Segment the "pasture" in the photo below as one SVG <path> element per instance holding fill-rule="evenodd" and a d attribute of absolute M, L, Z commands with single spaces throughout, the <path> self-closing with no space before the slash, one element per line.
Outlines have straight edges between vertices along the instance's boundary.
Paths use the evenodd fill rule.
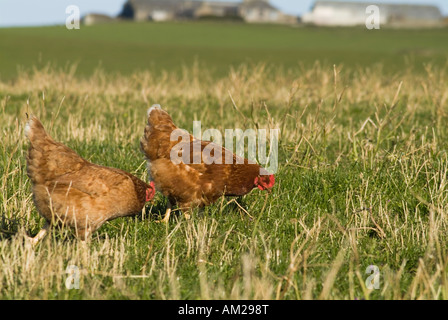
<path fill-rule="evenodd" d="M 448 181 L 448 126 L 448 87 L 446 30 L 383 30 L 375 32 L 358 29 L 322 29 L 230 24 L 172 24 L 114 24 L 82 28 L 78 31 L 68 31 L 61 27 L 0 29 L 0 130 L 0 299 L 390 299 L 448 299 Z M 139 216 L 107 222 L 85 246 L 67 230 L 56 230 L 34 249 L 26 245 L 26 234 L 36 234 L 43 223 L 33 204 L 25 161 L 27 142 L 23 133 L 26 112 L 38 115 L 52 136 L 94 163 L 124 169 L 146 180 L 146 165 L 138 144 L 144 128 L 146 109 L 154 103 L 159 103 L 171 113 L 176 125 L 191 132 L 193 120 L 201 120 L 203 128 L 242 128 L 281 128 L 277 184 L 268 199 L 259 189 L 236 201 L 224 198 L 189 220 L 179 216 L 166 225 L 154 223 L 165 211 L 166 200 L 159 193 Z M 67 267 L 73 265 L 80 269 L 80 289 L 66 289 Z M 380 274 L 379 290 L 368 290 L 366 267 L 377 266 Z"/>
<path fill-rule="evenodd" d="M 181 73 L 183 69 L 195 64 L 207 70 L 215 77 L 227 76 L 230 66 L 237 67 L 243 63 L 247 64 L 270 63 L 286 72 L 296 72 L 302 68 L 306 69 L 317 61 L 327 64 L 347 65 L 361 69 L 375 64 L 382 65 L 386 73 L 391 74 L 412 66 L 419 71 L 424 71 L 423 64 L 431 62 L 440 65 L 445 65 L 448 46 L 446 39 L 447 29 L 423 30 L 395 30 L 385 29 L 377 32 L 359 28 L 352 29 L 342 28 L 331 29 L 260 25 L 250 25 L 234 23 L 187 23 L 186 22 L 156 24 L 146 23 L 121 23 L 90 26 L 84 26 L 79 30 L 67 30 L 65 26 L 0 29 L 0 75 L 3 80 L 18 77 L 18 70 L 28 70 L 33 67 L 41 69 L 49 65 L 70 72 L 75 64 L 77 76 L 91 76 L 98 68 L 110 73 L 130 74 L 147 69 L 153 74 L 160 75 L 165 71 Z"/>

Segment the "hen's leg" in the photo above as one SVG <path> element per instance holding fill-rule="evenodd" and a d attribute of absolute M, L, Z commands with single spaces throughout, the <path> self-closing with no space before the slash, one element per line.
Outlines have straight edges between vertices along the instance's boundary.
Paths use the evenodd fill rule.
<path fill-rule="evenodd" d="M 184 210 L 186 211 L 182 214 L 184 214 L 184 218 L 187 220 L 190 220 L 191 218 L 192 213 L 192 209 L 187 209 L 189 210 Z"/>
<path fill-rule="evenodd" d="M 77 230 L 77 234 L 76 234 L 79 239 L 84 243 L 90 239 L 90 235 L 92 234 L 92 231 L 90 227 L 85 227 L 87 228 L 78 228 Z"/>
<path fill-rule="evenodd" d="M 46 222 L 44 226 L 35 237 L 31 238 L 29 238 L 32 246 L 36 246 L 47 234 L 51 226 L 52 225 L 48 222 Z"/>
<path fill-rule="evenodd" d="M 172 209 L 172 205 L 170 201 L 168 200 L 167 208 L 164 218 L 161 220 L 155 222 L 160 223 L 168 223 L 169 221 L 170 216 Z"/>
<path fill-rule="evenodd" d="M 192 216 L 193 210 L 189 203 L 180 203 L 179 206 L 180 209 L 183 215 L 183 216 L 186 220 L 190 220 Z"/>

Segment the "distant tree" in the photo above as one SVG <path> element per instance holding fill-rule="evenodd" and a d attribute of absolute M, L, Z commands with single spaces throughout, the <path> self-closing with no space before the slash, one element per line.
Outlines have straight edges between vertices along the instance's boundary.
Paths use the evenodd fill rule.
<path fill-rule="evenodd" d="M 123 8 L 121 13 L 119 15 L 120 18 L 127 19 L 133 19 L 134 17 L 134 9 L 132 5 L 128 2 L 126 2 Z"/>

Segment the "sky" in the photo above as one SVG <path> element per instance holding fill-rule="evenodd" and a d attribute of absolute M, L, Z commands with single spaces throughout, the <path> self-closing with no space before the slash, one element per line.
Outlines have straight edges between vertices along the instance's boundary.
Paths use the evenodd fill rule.
<path fill-rule="evenodd" d="M 66 8 L 70 5 L 77 5 L 82 16 L 88 13 L 100 13 L 115 16 L 121 11 L 122 7 L 126 0 L 0 0 L 0 27 L 19 26 L 34 26 L 45 25 L 64 24 L 67 17 Z M 314 0 L 271 0 L 271 4 L 282 10 L 285 13 L 296 15 L 302 15 L 310 10 Z M 439 6 L 444 15 L 448 16 L 448 0 L 377 0 L 369 1 L 361 0 L 363 2 L 370 3 L 374 2 L 393 3 L 433 4 Z M 238 0 L 226 0 L 229 1 L 234 1 L 238 2 Z"/>

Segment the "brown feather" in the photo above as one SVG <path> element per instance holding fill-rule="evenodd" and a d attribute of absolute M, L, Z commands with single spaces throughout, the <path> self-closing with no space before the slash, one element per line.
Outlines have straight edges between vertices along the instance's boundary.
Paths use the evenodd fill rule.
<path fill-rule="evenodd" d="M 59 223 L 76 229 L 77 234 L 83 239 L 86 234 L 92 233 L 106 221 L 120 217 L 138 214 L 146 203 L 146 190 L 152 187 L 131 174 L 118 169 L 100 166 L 89 162 L 78 155 L 71 149 L 60 143 L 53 140 L 46 132 L 40 121 L 35 117 L 31 117 L 26 128 L 26 134 L 30 142 L 27 158 L 27 172 L 32 184 L 33 199 L 39 213 L 50 223 Z"/>
<path fill-rule="evenodd" d="M 196 140 L 189 134 L 189 142 L 170 141 L 170 136 L 173 130 L 177 129 L 168 113 L 158 107 L 152 107 L 148 112 L 148 120 L 141 143 L 141 147 L 148 161 L 148 171 L 157 188 L 173 202 L 177 202 L 181 209 L 186 209 L 205 206 L 214 202 L 223 195 L 230 196 L 240 196 L 248 193 L 255 187 L 254 180 L 260 176 L 260 170 L 264 170 L 257 164 L 250 164 L 247 159 L 242 159 L 228 150 L 211 142 Z M 174 146 L 184 150 L 190 150 L 189 161 L 175 163 L 170 160 L 170 152 Z M 220 149 L 222 156 L 222 164 L 211 163 L 210 159 L 204 158 L 203 151 L 205 147 Z M 196 151 L 201 153 L 196 155 L 201 161 L 197 164 L 192 164 Z M 225 164 L 226 153 L 233 161 L 229 164 Z M 237 160 L 242 161 L 244 164 L 237 164 Z"/>

